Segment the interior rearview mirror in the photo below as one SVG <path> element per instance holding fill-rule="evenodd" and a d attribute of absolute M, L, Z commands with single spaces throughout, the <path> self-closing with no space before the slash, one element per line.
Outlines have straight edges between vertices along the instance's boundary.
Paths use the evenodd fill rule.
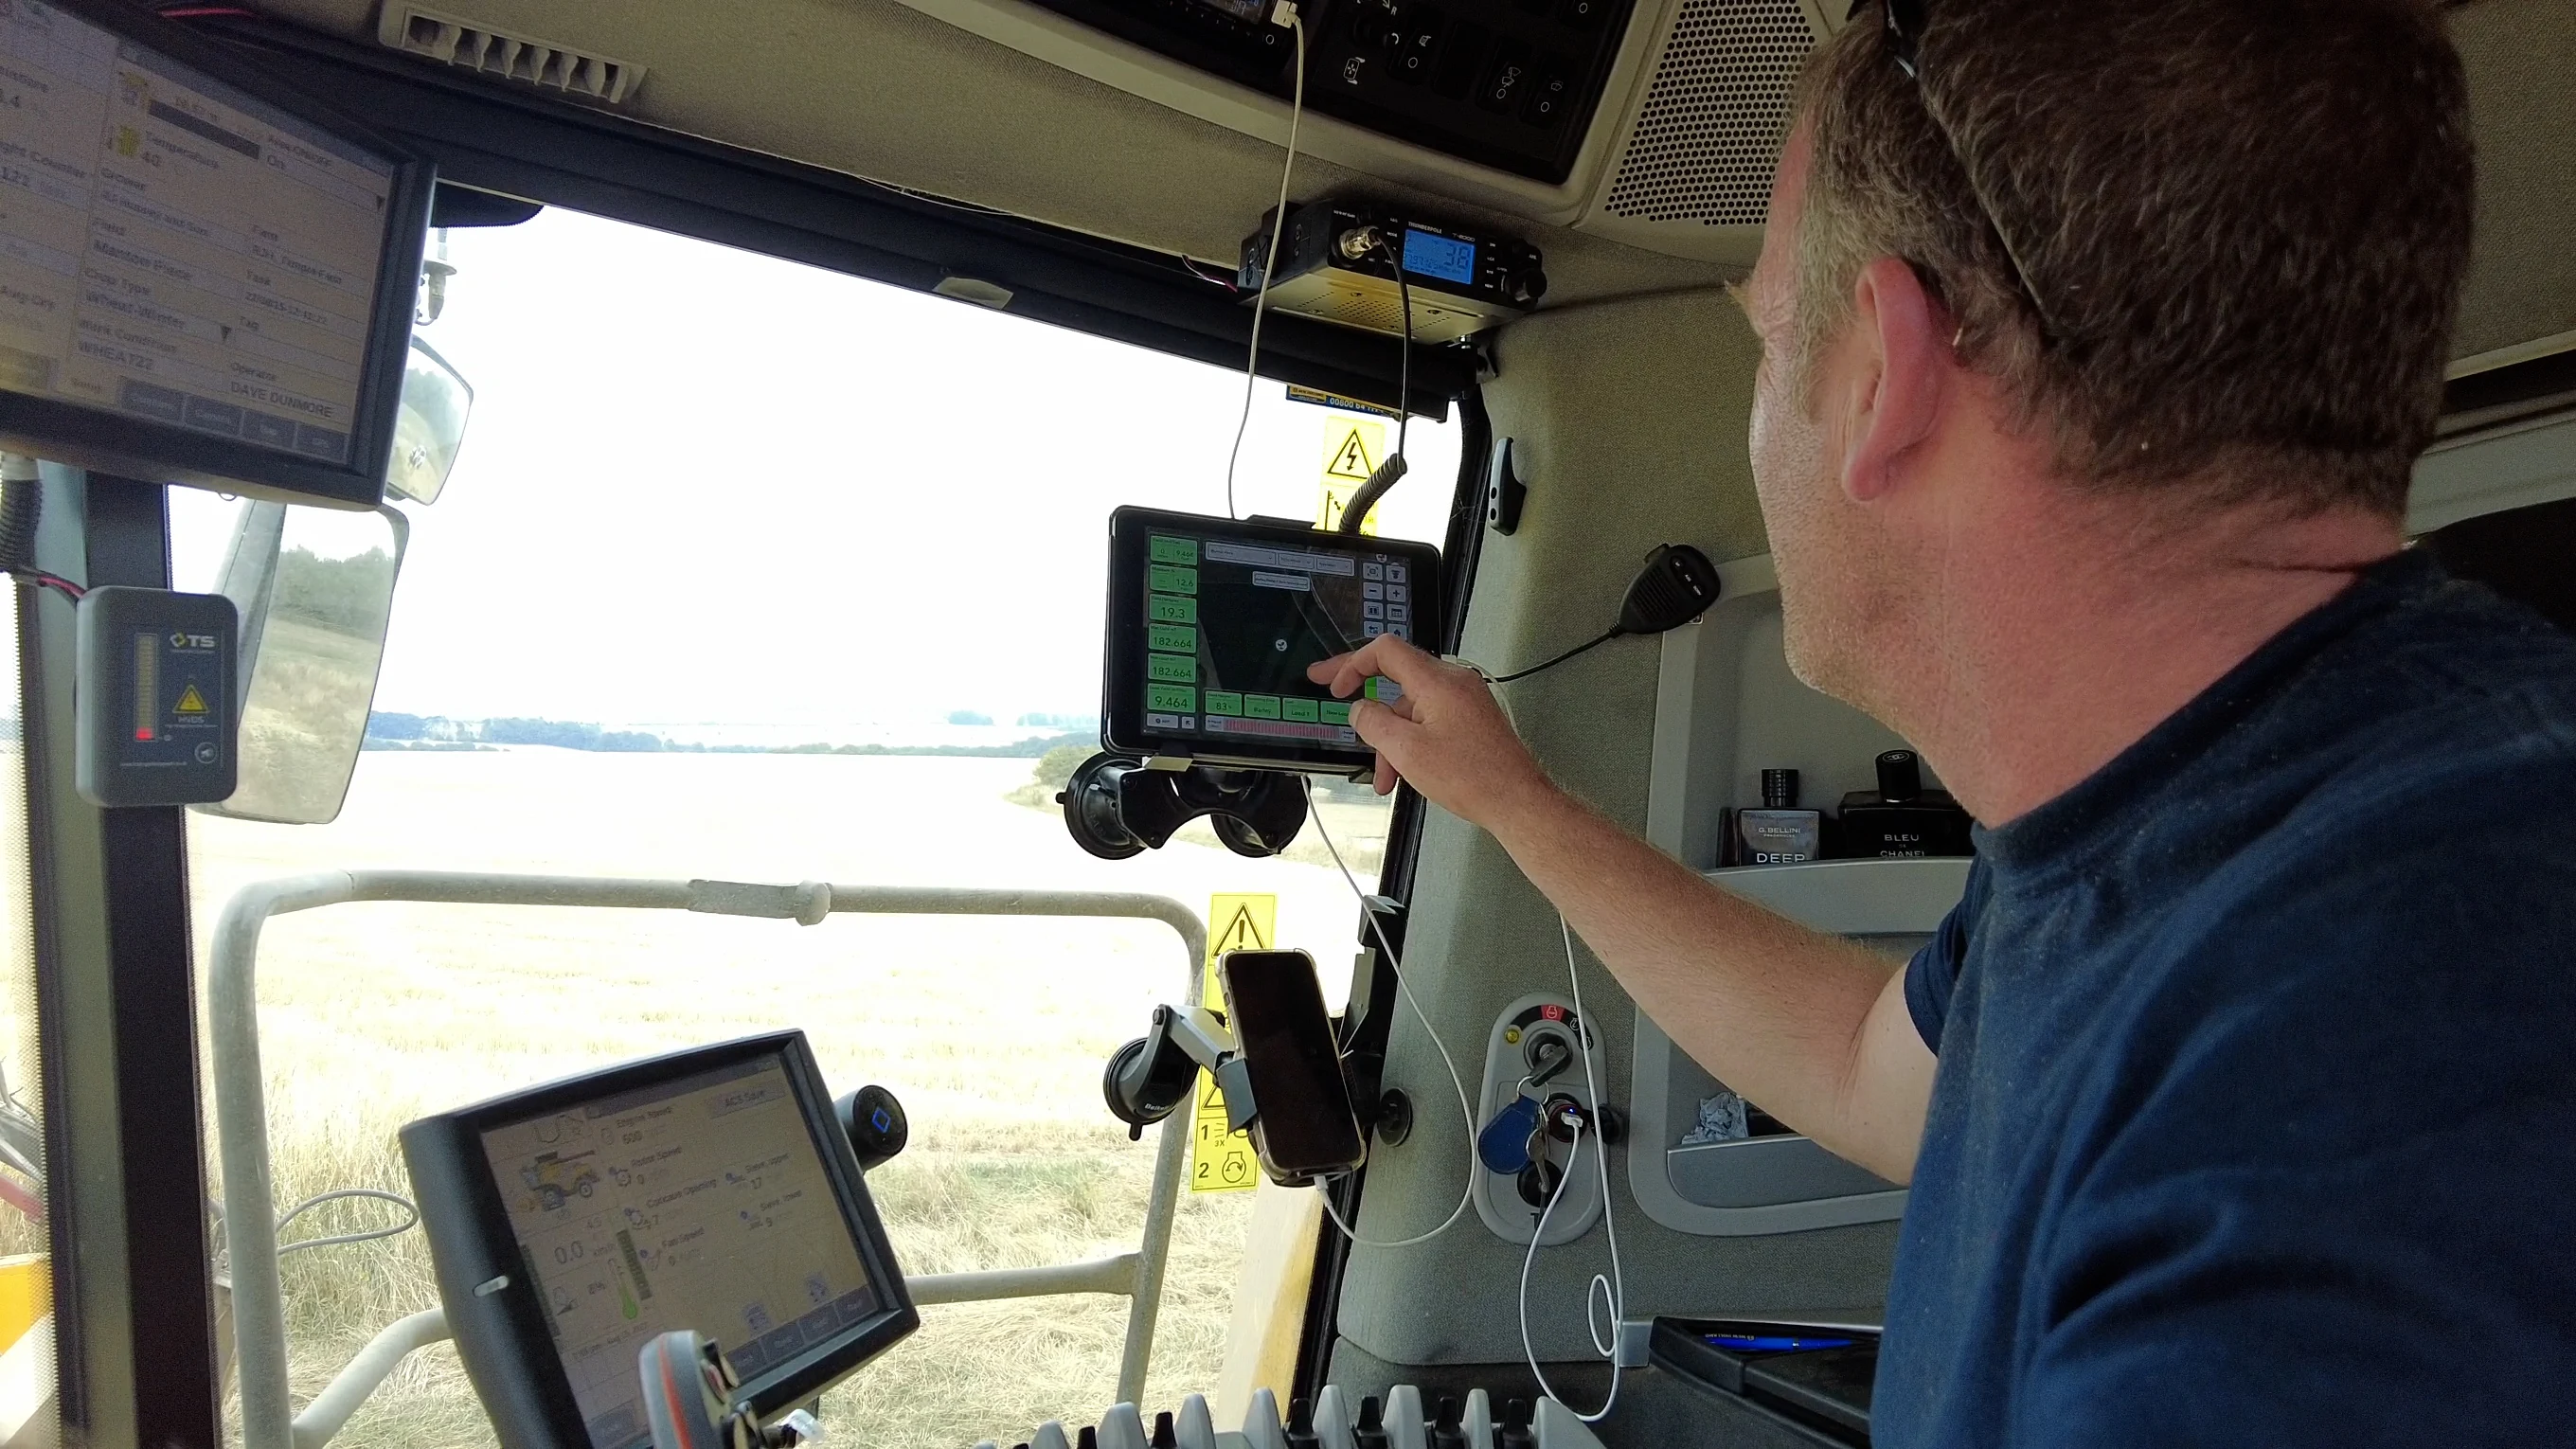
<path fill-rule="evenodd" d="M 234 604 L 241 620 L 238 790 L 226 801 L 193 807 L 214 815 L 279 823 L 328 823 L 341 809 L 365 737 L 396 585 L 408 539 L 408 521 L 390 506 L 370 512 L 349 512 L 255 501 L 244 504 L 218 587 Z"/>
<path fill-rule="evenodd" d="M 458 456 L 472 404 L 473 390 L 460 373 L 424 340 L 416 337 L 411 341 L 400 399 L 395 438 L 384 482 L 389 493 L 425 504 L 436 501 Z"/>

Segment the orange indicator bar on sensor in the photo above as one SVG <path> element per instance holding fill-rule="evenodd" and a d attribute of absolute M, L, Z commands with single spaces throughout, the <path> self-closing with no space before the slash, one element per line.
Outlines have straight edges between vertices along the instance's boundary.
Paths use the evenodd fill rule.
<path fill-rule="evenodd" d="M 134 736 L 137 741 L 149 742 L 156 738 L 160 710 L 158 669 L 160 640 L 157 632 L 139 632 L 134 635 L 135 655 Z"/>

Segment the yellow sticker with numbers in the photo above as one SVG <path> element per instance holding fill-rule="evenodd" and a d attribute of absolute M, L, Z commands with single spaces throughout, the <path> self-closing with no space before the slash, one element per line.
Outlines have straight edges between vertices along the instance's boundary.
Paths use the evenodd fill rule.
<path fill-rule="evenodd" d="M 1228 1132 L 1224 1101 L 1212 1077 L 1203 1070 L 1199 1075 L 1194 1110 L 1190 1183 L 1192 1192 L 1252 1191 L 1261 1173 L 1247 1132 Z M 1219 958 L 1227 951 L 1269 949 L 1275 940 L 1276 897 L 1272 894 L 1217 894 L 1211 896 L 1207 953 L 1203 965 L 1203 1001 L 1211 1010 L 1223 1010 L 1216 968 Z"/>
<path fill-rule="evenodd" d="M 1338 416 L 1326 418 L 1323 430 L 1324 449 L 1316 525 L 1323 531 L 1338 531 L 1346 505 L 1386 457 L 1385 426 L 1375 419 Z M 1376 535 L 1375 510 L 1363 523 L 1362 534 Z"/>

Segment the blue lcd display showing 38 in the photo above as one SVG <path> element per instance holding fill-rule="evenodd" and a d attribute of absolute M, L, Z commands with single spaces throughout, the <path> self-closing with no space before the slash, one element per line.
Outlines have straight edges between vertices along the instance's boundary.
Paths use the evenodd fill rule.
<path fill-rule="evenodd" d="M 1471 286 L 1475 279 L 1475 244 L 1408 227 L 1403 248 L 1403 266 L 1406 271 Z"/>

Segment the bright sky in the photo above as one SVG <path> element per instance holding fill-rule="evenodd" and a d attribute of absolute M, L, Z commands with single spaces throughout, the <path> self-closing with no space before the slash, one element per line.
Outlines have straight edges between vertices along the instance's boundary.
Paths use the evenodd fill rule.
<path fill-rule="evenodd" d="M 435 506 L 405 505 L 413 526 L 376 707 L 462 718 L 520 715 L 609 722 L 906 723 L 973 708 L 1006 722 L 1024 712 L 1097 713 L 1108 511 L 1125 502 L 1222 515 L 1227 452 L 1243 400 L 1243 375 L 770 258 L 552 209 L 523 226 L 452 232 L 446 314 L 423 334 L 477 390 L 459 465 Z M 1289 402 L 1268 380 L 1258 385 L 1237 483 L 1243 512 L 1312 518 L 1329 427 L 1352 415 Z M 1409 476 L 1378 509 L 1384 532 L 1439 542 L 1458 468 L 1457 425 L 1414 421 Z M 174 552 L 180 588 L 209 588 L 229 529 L 229 504 L 174 489 Z"/>

